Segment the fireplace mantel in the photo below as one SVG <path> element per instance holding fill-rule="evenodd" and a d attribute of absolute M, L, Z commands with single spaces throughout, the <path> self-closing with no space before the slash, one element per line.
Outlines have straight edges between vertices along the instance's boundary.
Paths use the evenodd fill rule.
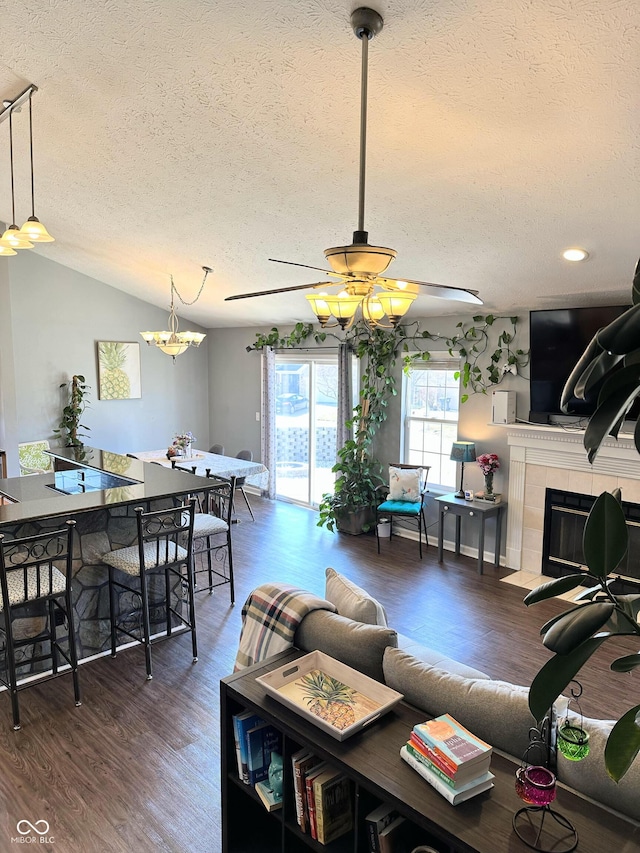
<path fill-rule="evenodd" d="M 593 463 L 589 464 L 583 442 L 584 430 L 554 426 L 543 426 L 512 424 L 507 426 L 507 439 L 510 450 L 508 518 L 506 552 L 506 566 L 539 573 L 541 565 L 544 501 L 545 488 L 561 488 L 583 494 L 594 495 L 620 487 L 625 500 L 640 503 L 640 456 L 634 446 L 633 435 L 625 433 L 617 439 L 606 439 Z"/>

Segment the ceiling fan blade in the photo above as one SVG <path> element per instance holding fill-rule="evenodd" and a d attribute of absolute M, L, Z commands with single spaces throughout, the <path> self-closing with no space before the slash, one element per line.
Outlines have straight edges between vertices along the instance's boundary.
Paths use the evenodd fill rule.
<path fill-rule="evenodd" d="M 455 287 L 405 278 L 397 279 L 391 278 L 386 277 L 378 277 L 377 282 L 384 286 L 385 281 L 396 283 L 401 282 L 405 282 L 421 286 L 430 290 L 429 295 L 440 298 L 444 298 L 473 304 L 482 305 L 483 301 L 476 295 L 479 292 L 468 289 Z"/>
<path fill-rule="evenodd" d="M 268 258 L 269 261 L 283 264 L 292 265 L 305 268 L 320 271 L 340 278 L 344 277 L 340 274 L 336 273 L 331 270 L 327 269 L 300 263 L 287 261 L 278 259 Z"/>
<path fill-rule="evenodd" d="M 262 291 L 234 295 L 226 297 L 224 301 L 231 301 L 239 299 L 249 298 L 258 296 L 273 295 L 288 292 L 330 286 L 335 286 L 335 282 L 327 281 L 325 282 L 319 282 Z"/>

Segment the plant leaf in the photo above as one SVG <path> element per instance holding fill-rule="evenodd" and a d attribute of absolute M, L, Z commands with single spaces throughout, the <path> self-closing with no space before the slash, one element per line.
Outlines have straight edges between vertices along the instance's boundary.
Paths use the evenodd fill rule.
<path fill-rule="evenodd" d="M 603 379 L 612 368 L 622 360 L 623 356 L 603 351 L 595 358 L 590 363 L 581 375 L 575 385 L 574 394 L 578 399 L 584 399 L 591 388 Z"/>
<path fill-rule="evenodd" d="M 640 665 L 640 654 L 634 654 L 628 655 L 616 659 L 610 664 L 610 669 L 615 672 L 627 672 L 631 671 Z"/>
<path fill-rule="evenodd" d="M 626 388 L 614 393 L 600 404 L 590 419 L 584 437 L 584 446 L 587 451 L 589 463 L 593 461 L 604 439 L 618 422 L 627 412 L 633 402 L 640 392 L 640 387 L 636 386 L 630 391 Z"/>
<path fill-rule="evenodd" d="M 615 608 L 612 602 L 589 602 L 565 614 L 561 619 L 557 620 L 545 634 L 543 640 L 544 646 L 559 655 L 568 655 L 579 647 L 608 621 Z"/>
<path fill-rule="evenodd" d="M 640 711 L 640 704 L 628 711 L 617 721 L 609 735 L 604 752 L 605 766 L 610 777 L 617 782 L 623 777 L 633 762 L 640 750 L 640 726 L 637 718 Z"/>
<path fill-rule="evenodd" d="M 556 655 L 545 664 L 534 678 L 529 691 L 529 707 L 533 715 L 538 722 L 542 720 L 555 700 L 563 691 L 584 664 L 604 641 L 604 637 L 589 639 L 570 654 L 562 655 Z"/>
<path fill-rule="evenodd" d="M 577 587 L 584 581 L 584 574 L 576 574 L 552 580 L 537 587 L 526 595 L 524 600 L 526 606 L 560 595 Z"/>
<path fill-rule="evenodd" d="M 584 528 L 583 539 L 583 549 L 586 563 L 591 573 L 597 577 L 604 578 L 613 573 L 627 553 L 628 545 L 628 533 L 623 510 L 620 503 L 612 493 L 604 492 L 598 496 L 591 509 Z"/>

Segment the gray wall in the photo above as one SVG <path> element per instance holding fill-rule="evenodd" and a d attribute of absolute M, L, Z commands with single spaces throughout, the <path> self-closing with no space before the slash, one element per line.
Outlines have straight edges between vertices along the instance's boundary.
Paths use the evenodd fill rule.
<path fill-rule="evenodd" d="M 90 405 L 82 420 L 90 429 L 86 444 L 120 452 L 168 447 L 176 431 L 191 430 L 199 440 L 198 445 L 209 445 L 208 336 L 199 348 L 190 349 L 174 361 L 155 347 L 147 347 L 138 334 L 143 329 L 166 329 L 169 309 L 159 309 L 96 280 L 83 275 L 32 252 L 25 252 L 0 261 L 1 336 L 0 361 L 2 441 L 8 454 L 10 477 L 17 474 L 17 442 L 53 438 L 52 430 L 58 424 L 65 399 L 59 385 L 82 373 L 90 387 Z M 97 344 L 101 340 L 140 342 L 142 399 L 107 401 L 98 400 Z"/>

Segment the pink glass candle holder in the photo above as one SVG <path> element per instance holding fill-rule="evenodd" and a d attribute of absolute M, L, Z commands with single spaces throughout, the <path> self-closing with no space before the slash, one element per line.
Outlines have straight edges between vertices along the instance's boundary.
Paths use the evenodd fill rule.
<path fill-rule="evenodd" d="M 526 767 L 520 767 L 516 772 L 515 790 L 518 795 L 525 803 L 541 807 L 549 805 L 556 797 L 556 776 L 544 766 L 531 765 Z"/>

